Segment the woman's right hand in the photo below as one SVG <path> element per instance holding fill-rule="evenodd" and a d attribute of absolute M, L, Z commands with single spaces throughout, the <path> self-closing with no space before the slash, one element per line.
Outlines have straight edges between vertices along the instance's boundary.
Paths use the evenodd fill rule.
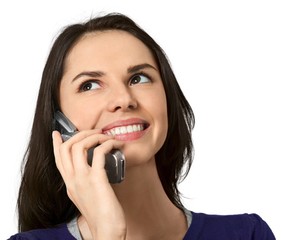
<path fill-rule="evenodd" d="M 108 180 L 105 168 L 105 155 L 113 149 L 118 149 L 122 147 L 122 142 L 115 140 L 114 137 L 102 134 L 101 130 L 80 131 L 64 143 L 58 130 L 53 132 L 53 143 L 55 159 L 58 170 L 59 170 L 67 188 L 67 193 L 69 197 L 79 210 L 82 215 L 86 220 L 93 238 L 97 240 L 102 239 L 125 239 L 126 229 L 126 223 L 123 210 Z M 93 156 L 92 167 L 87 164 L 87 150 L 96 145 Z"/>

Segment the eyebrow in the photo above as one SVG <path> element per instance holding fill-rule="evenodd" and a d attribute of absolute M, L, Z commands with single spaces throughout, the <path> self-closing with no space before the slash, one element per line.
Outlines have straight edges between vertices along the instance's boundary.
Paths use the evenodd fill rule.
<path fill-rule="evenodd" d="M 79 78 L 84 76 L 89 77 L 96 78 L 101 77 L 105 75 L 106 75 L 106 73 L 101 71 L 83 71 L 74 77 L 72 81 L 73 82 Z M 127 69 L 127 73 L 131 74 L 147 68 L 153 69 L 157 71 L 158 71 L 155 67 L 147 63 L 143 63 L 145 64 L 140 64 L 132 66 L 131 66 Z"/>
<path fill-rule="evenodd" d="M 127 71 L 127 72 L 133 74 L 131 73 L 135 73 L 141 70 L 148 68 L 153 69 L 157 71 L 158 71 L 155 67 L 147 63 L 143 63 L 145 64 L 141 64 L 129 67 Z"/>
<path fill-rule="evenodd" d="M 101 77 L 105 75 L 105 73 L 101 71 L 84 71 L 80 73 L 73 78 L 72 82 L 73 82 L 79 78 L 85 76 L 94 78 Z"/>

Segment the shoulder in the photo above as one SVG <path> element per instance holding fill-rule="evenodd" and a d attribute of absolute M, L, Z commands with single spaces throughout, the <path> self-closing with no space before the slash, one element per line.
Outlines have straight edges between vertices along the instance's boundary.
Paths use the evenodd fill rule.
<path fill-rule="evenodd" d="M 51 240 L 49 239 L 56 240 L 62 239 L 67 240 L 75 240 L 75 239 L 70 233 L 67 228 L 66 224 L 63 224 L 57 227 L 44 229 L 37 229 L 24 232 L 18 233 L 10 237 L 8 240 Z"/>
<path fill-rule="evenodd" d="M 192 222 L 190 228 L 187 233 L 191 239 L 239 239 L 262 240 L 274 240 L 275 238 L 271 230 L 267 224 L 259 215 L 255 214 L 248 214 L 226 215 L 213 215 L 209 214 L 199 213 L 192 212 Z"/>

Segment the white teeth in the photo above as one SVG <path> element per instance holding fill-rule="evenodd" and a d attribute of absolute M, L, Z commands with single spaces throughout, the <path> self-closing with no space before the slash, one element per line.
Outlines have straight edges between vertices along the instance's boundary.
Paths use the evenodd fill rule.
<path fill-rule="evenodd" d="M 109 135 L 113 135 L 113 136 L 121 134 L 125 134 L 139 131 L 142 131 L 144 128 L 142 124 L 134 124 L 136 125 L 131 125 L 127 126 L 117 127 L 105 132 L 105 134 Z"/>
<path fill-rule="evenodd" d="M 133 132 L 133 127 L 130 125 L 131 126 L 127 126 L 127 132 L 129 133 Z"/>
<path fill-rule="evenodd" d="M 120 129 L 120 133 L 123 134 L 127 133 L 127 128 L 125 127 L 121 127 Z"/>
<path fill-rule="evenodd" d="M 135 125 L 132 126 L 133 130 L 134 131 L 138 131 L 138 127 Z"/>

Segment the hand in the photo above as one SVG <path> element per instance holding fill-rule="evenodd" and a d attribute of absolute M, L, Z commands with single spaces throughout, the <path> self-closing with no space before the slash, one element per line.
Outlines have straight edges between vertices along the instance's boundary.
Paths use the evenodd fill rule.
<path fill-rule="evenodd" d="M 122 143 L 114 139 L 114 137 L 102 134 L 100 130 L 91 130 L 87 131 L 81 131 L 63 143 L 59 132 L 53 131 L 53 143 L 55 159 L 57 167 L 61 174 L 66 186 L 68 196 L 77 207 L 86 220 L 92 234 L 95 239 L 123 239 L 126 232 L 126 224 L 123 210 L 108 180 L 106 172 L 104 168 L 105 162 L 105 154 L 109 152 L 113 149 L 121 148 Z M 98 145 L 100 146 L 95 147 L 93 156 L 92 167 L 87 164 L 87 151 L 90 147 Z"/>

